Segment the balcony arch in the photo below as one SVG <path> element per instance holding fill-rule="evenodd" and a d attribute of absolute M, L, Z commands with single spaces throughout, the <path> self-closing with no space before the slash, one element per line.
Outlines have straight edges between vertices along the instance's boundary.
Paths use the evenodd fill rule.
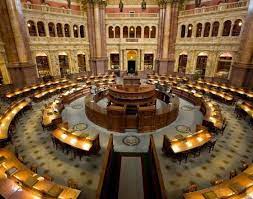
<path fill-rule="evenodd" d="M 181 38 L 184 38 L 185 36 L 186 30 L 186 26 L 185 25 L 181 25 Z"/>
<path fill-rule="evenodd" d="M 217 37 L 218 35 L 219 29 L 219 25 L 220 25 L 218 21 L 216 21 L 213 23 L 212 32 L 211 36 L 213 37 Z"/>
<path fill-rule="evenodd" d="M 152 38 L 156 38 L 156 27 L 154 26 L 151 27 L 150 37 Z"/>
<path fill-rule="evenodd" d="M 70 37 L 70 28 L 69 24 L 65 24 L 64 27 L 65 38 L 66 37 Z"/>
<path fill-rule="evenodd" d="M 242 20 L 241 19 L 237 19 L 234 24 L 233 27 L 232 32 L 232 36 L 239 36 L 241 32 L 242 22 Z"/>
<path fill-rule="evenodd" d="M 188 27 L 187 37 L 192 37 L 192 33 L 193 25 L 191 24 L 189 24 Z"/>
<path fill-rule="evenodd" d="M 51 37 L 55 37 L 56 35 L 55 31 L 55 27 L 54 23 L 50 22 L 48 25 L 49 33 L 50 38 Z"/>
<path fill-rule="evenodd" d="M 114 38 L 114 33 L 113 26 L 109 26 L 108 29 L 108 34 L 109 38 Z"/>
<path fill-rule="evenodd" d="M 131 26 L 129 32 L 129 38 L 135 38 L 135 27 Z"/>
<path fill-rule="evenodd" d="M 37 36 L 36 27 L 34 21 L 30 20 L 27 22 L 28 31 L 30 36 Z"/>
<path fill-rule="evenodd" d="M 231 28 L 231 24 L 232 24 L 230 20 L 228 20 L 224 22 L 223 27 L 223 31 L 222 36 L 229 36 L 230 34 Z"/>
<path fill-rule="evenodd" d="M 136 28 L 136 38 L 141 38 L 141 28 L 142 27 L 138 26 Z"/>
<path fill-rule="evenodd" d="M 145 26 L 144 29 L 144 38 L 149 38 L 150 37 L 149 33 L 150 35 L 150 30 L 149 26 Z"/>
<path fill-rule="evenodd" d="M 202 24 L 200 23 L 197 24 L 196 37 L 201 37 L 202 33 Z"/>
<path fill-rule="evenodd" d="M 57 33 L 58 38 L 59 37 L 63 37 L 64 36 L 63 33 L 62 24 L 61 23 L 57 23 L 56 27 Z"/>
<path fill-rule="evenodd" d="M 115 38 L 120 38 L 120 28 L 121 27 L 117 26 L 115 28 Z"/>
<path fill-rule="evenodd" d="M 73 25 L 73 34 L 75 38 L 78 38 L 78 31 L 79 33 L 78 26 L 77 25 Z"/>
<path fill-rule="evenodd" d="M 204 35 L 202 36 L 206 37 L 209 37 L 211 25 L 208 21 L 207 23 L 206 21 L 204 31 Z"/>
<path fill-rule="evenodd" d="M 123 28 L 123 38 L 128 38 L 128 28 L 129 27 L 125 26 Z"/>
<path fill-rule="evenodd" d="M 40 21 L 37 23 L 38 33 L 40 37 L 45 37 L 46 35 L 44 23 L 41 21 Z"/>
<path fill-rule="evenodd" d="M 85 30 L 84 25 L 81 25 L 80 28 L 80 37 L 83 38 L 85 37 Z"/>

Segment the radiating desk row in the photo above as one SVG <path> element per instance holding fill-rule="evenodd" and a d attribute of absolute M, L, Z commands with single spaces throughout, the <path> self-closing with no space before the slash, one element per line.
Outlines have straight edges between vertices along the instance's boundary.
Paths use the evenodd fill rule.
<path fill-rule="evenodd" d="M 48 198 L 73 199 L 78 198 L 81 191 L 60 185 L 53 182 L 47 180 L 35 173 L 30 170 L 17 159 L 13 153 L 8 150 L 4 149 L 0 149 L 0 194 L 5 198 L 20 198 L 27 199 L 31 198 L 33 199 L 44 198 Z"/>
<path fill-rule="evenodd" d="M 236 104 L 236 109 L 238 108 L 244 112 L 251 118 L 253 119 L 253 104 L 251 103 L 239 100 Z"/>
<path fill-rule="evenodd" d="M 59 85 L 55 87 L 51 88 L 48 88 L 42 91 L 35 93 L 33 97 L 35 100 L 36 101 L 37 101 L 47 96 L 48 95 L 52 94 L 58 91 L 64 90 L 65 89 L 69 89 L 73 87 L 76 87 L 77 85 L 77 83 L 68 83 L 60 85 Z"/>
<path fill-rule="evenodd" d="M 59 80 L 45 83 L 30 85 L 32 86 L 27 86 L 20 89 L 17 89 L 13 91 L 11 91 L 5 94 L 5 97 L 9 99 L 16 97 L 25 93 L 27 93 L 31 91 L 36 91 L 36 90 L 48 87 L 57 85 L 58 84 L 67 82 L 67 80 L 66 79 L 63 79 Z"/>
<path fill-rule="evenodd" d="M 182 138 L 178 139 L 170 139 L 166 136 L 168 135 L 164 135 L 163 146 L 163 151 L 167 154 L 171 154 L 171 153 L 175 154 L 189 151 L 196 148 L 200 147 L 207 143 L 212 139 L 212 135 L 205 129 L 202 129 L 192 134 L 186 136 L 182 136 Z"/>
<path fill-rule="evenodd" d="M 0 140 L 4 140 L 8 139 L 8 135 L 9 127 L 12 121 L 17 114 L 21 111 L 27 107 L 31 107 L 31 100 L 30 98 L 26 98 L 13 103 L 13 104 L 9 106 L 5 112 L 1 115 L 0 120 Z"/>
<path fill-rule="evenodd" d="M 67 91 L 60 96 L 61 99 L 64 104 L 68 104 L 75 100 L 76 99 L 77 99 L 90 93 L 90 86 L 84 85 L 82 86 L 80 86 Z"/>
<path fill-rule="evenodd" d="M 84 153 L 84 155 L 88 155 L 95 154 L 100 150 L 99 135 L 98 133 L 94 132 L 90 132 L 86 129 L 81 129 L 83 130 L 77 129 L 70 129 L 67 123 L 64 123 L 57 126 L 59 127 L 55 130 L 54 130 L 52 134 L 53 138 L 57 139 L 60 143 L 65 144 L 72 147 L 76 149 L 82 150 Z"/>
<path fill-rule="evenodd" d="M 213 96 L 218 98 L 224 102 L 228 103 L 232 103 L 234 99 L 233 96 L 225 92 L 215 89 L 210 89 L 210 88 L 205 86 L 201 86 L 197 84 L 192 83 L 188 83 L 187 85 L 190 89 L 194 89 L 196 90 L 205 92 L 205 93 L 213 95 Z"/>
<path fill-rule="evenodd" d="M 42 111 L 42 124 L 43 128 L 49 128 L 55 126 L 60 123 L 62 122 L 61 113 L 64 107 L 63 103 L 58 99 L 57 99 L 52 102 L 46 105 L 44 109 Z"/>
<path fill-rule="evenodd" d="M 196 82 L 202 85 L 206 85 L 214 87 L 220 89 L 231 92 L 234 94 L 237 94 L 241 96 L 244 96 L 252 100 L 253 98 L 253 91 L 250 91 L 250 90 L 238 87 L 236 87 L 226 84 L 219 83 L 215 82 L 211 82 L 200 80 L 199 80 Z"/>
<path fill-rule="evenodd" d="M 212 187 L 193 192 L 188 193 L 184 194 L 184 198 L 187 199 L 216 199 L 220 198 L 239 199 L 247 199 L 252 198 L 253 194 L 253 165 L 250 165 L 249 168 L 248 168 L 238 175 L 230 180 L 226 180 L 220 184 L 216 185 Z"/>

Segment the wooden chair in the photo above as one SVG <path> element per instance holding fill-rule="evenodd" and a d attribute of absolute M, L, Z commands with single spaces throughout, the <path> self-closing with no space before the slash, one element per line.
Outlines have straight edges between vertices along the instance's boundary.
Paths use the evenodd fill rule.
<path fill-rule="evenodd" d="M 46 173 L 45 172 L 43 176 L 46 180 L 51 181 L 53 181 L 53 177 L 52 177 Z"/>
<path fill-rule="evenodd" d="M 229 179 L 231 179 L 237 175 L 237 171 L 235 170 L 231 170 L 229 175 Z"/>
<path fill-rule="evenodd" d="M 198 185 L 194 183 L 190 184 L 185 190 L 183 190 L 184 193 L 188 193 L 193 192 L 198 190 Z"/>

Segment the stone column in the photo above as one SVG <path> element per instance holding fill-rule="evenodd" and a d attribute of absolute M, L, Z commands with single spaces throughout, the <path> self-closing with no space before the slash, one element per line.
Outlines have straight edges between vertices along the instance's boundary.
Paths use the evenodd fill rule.
<path fill-rule="evenodd" d="M 95 28 L 96 44 L 96 53 L 97 57 L 101 57 L 101 38 L 100 23 L 100 18 L 99 7 L 98 3 L 95 3 L 94 6 L 94 14 Z"/>
<path fill-rule="evenodd" d="M 6 56 L 8 63 L 7 67 L 10 75 L 11 81 L 13 84 L 21 86 L 27 84 L 33 83 L 36 81 L 37 77 L 35 65 L 33 62 L 29 44 L 29 42 L 26 28 L 27 24 L 25 23 L 21 4 L 20 0 L 2 0 L 0 3 L 0 18 L 1 16 L 0 25 L 0 29 L 2 40 L 4 44 Z"/>
<path fill-rule="evenodd" d="M 170 31 L 171 33 L 169 39 L 169 52 L 168 59 L 169 57 L 168 68 L 168 73 L 172 73 L 174 72 L 175 62 L 175 47 L 177 34 L 178 24 L 178 18 L 179 6 L 179 2 L 176 0 L 174 0 L 172 3 L 172 11 L 171 24 Z"/>
<path fill-rule="evenodd" d="M 160 55 L 159 66 L 158 73 L 161 74 L 167 74 L 168 70 L 168 63 L 169 39 L 170 33 L 171 15 L 171 4 L 169 3 L 167 3 L 163 6 L 165 6 L 165 11 L 163 23 L 163 29 L 162 40 L 161 44 L 162 44 Z"/>
<path fill-rule="evenodd" d="M 97 0 L 91 0 L 87 2 L 87 16 L 89 33 L 90 49 L 90 64 L 92 69 L 92 73 L 95 74 L 99 74 L 97 73 L 104 74 L 107 70 L 107 65 L 108 59 L 107 61 L 106 46 L 106 38 L 105 17 L 105 1 L 101 0 L 95 1 Z"/>
<path fill-rule="evenodd" d="M 253 29 L 253 1 L 250 1 L 249 4 L 248 10 L 248 14 L 246 18 L 243 31 L 241 35 L 241 39 L 238 59 L 233 63 L 230 78 L 231 84 L 235 86 L 243 86 L 253 88 L 253 37 L 253 33 L 252 35 Z"/>

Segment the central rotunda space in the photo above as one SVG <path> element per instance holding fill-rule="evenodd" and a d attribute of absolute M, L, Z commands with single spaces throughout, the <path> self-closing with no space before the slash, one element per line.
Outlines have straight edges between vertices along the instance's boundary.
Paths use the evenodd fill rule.
<path fill-rule="evenodd" d="M 90 120 L 96 124 L 109 130 L 121 133 L 133 128 L 139 132 L 149 132 L 166 126 L 175 121 L 178 115 L 179 103 L 179 98 L 172 94 L 165 88 L 157 88 L 153 85 L 141 84 L 138 78 L 130 78 L 128 77 L 123 79 L 124 84 L 117 84 L 109 86 L 108 89 L 100 91 L 93 95 L 90 95 L 85 98 L 85 111 L 88 118 Z M 100 105 L 102 100 L 103 102 L 103 106 Z M 158 105 L 160 103 L 164 106 Z"/>

